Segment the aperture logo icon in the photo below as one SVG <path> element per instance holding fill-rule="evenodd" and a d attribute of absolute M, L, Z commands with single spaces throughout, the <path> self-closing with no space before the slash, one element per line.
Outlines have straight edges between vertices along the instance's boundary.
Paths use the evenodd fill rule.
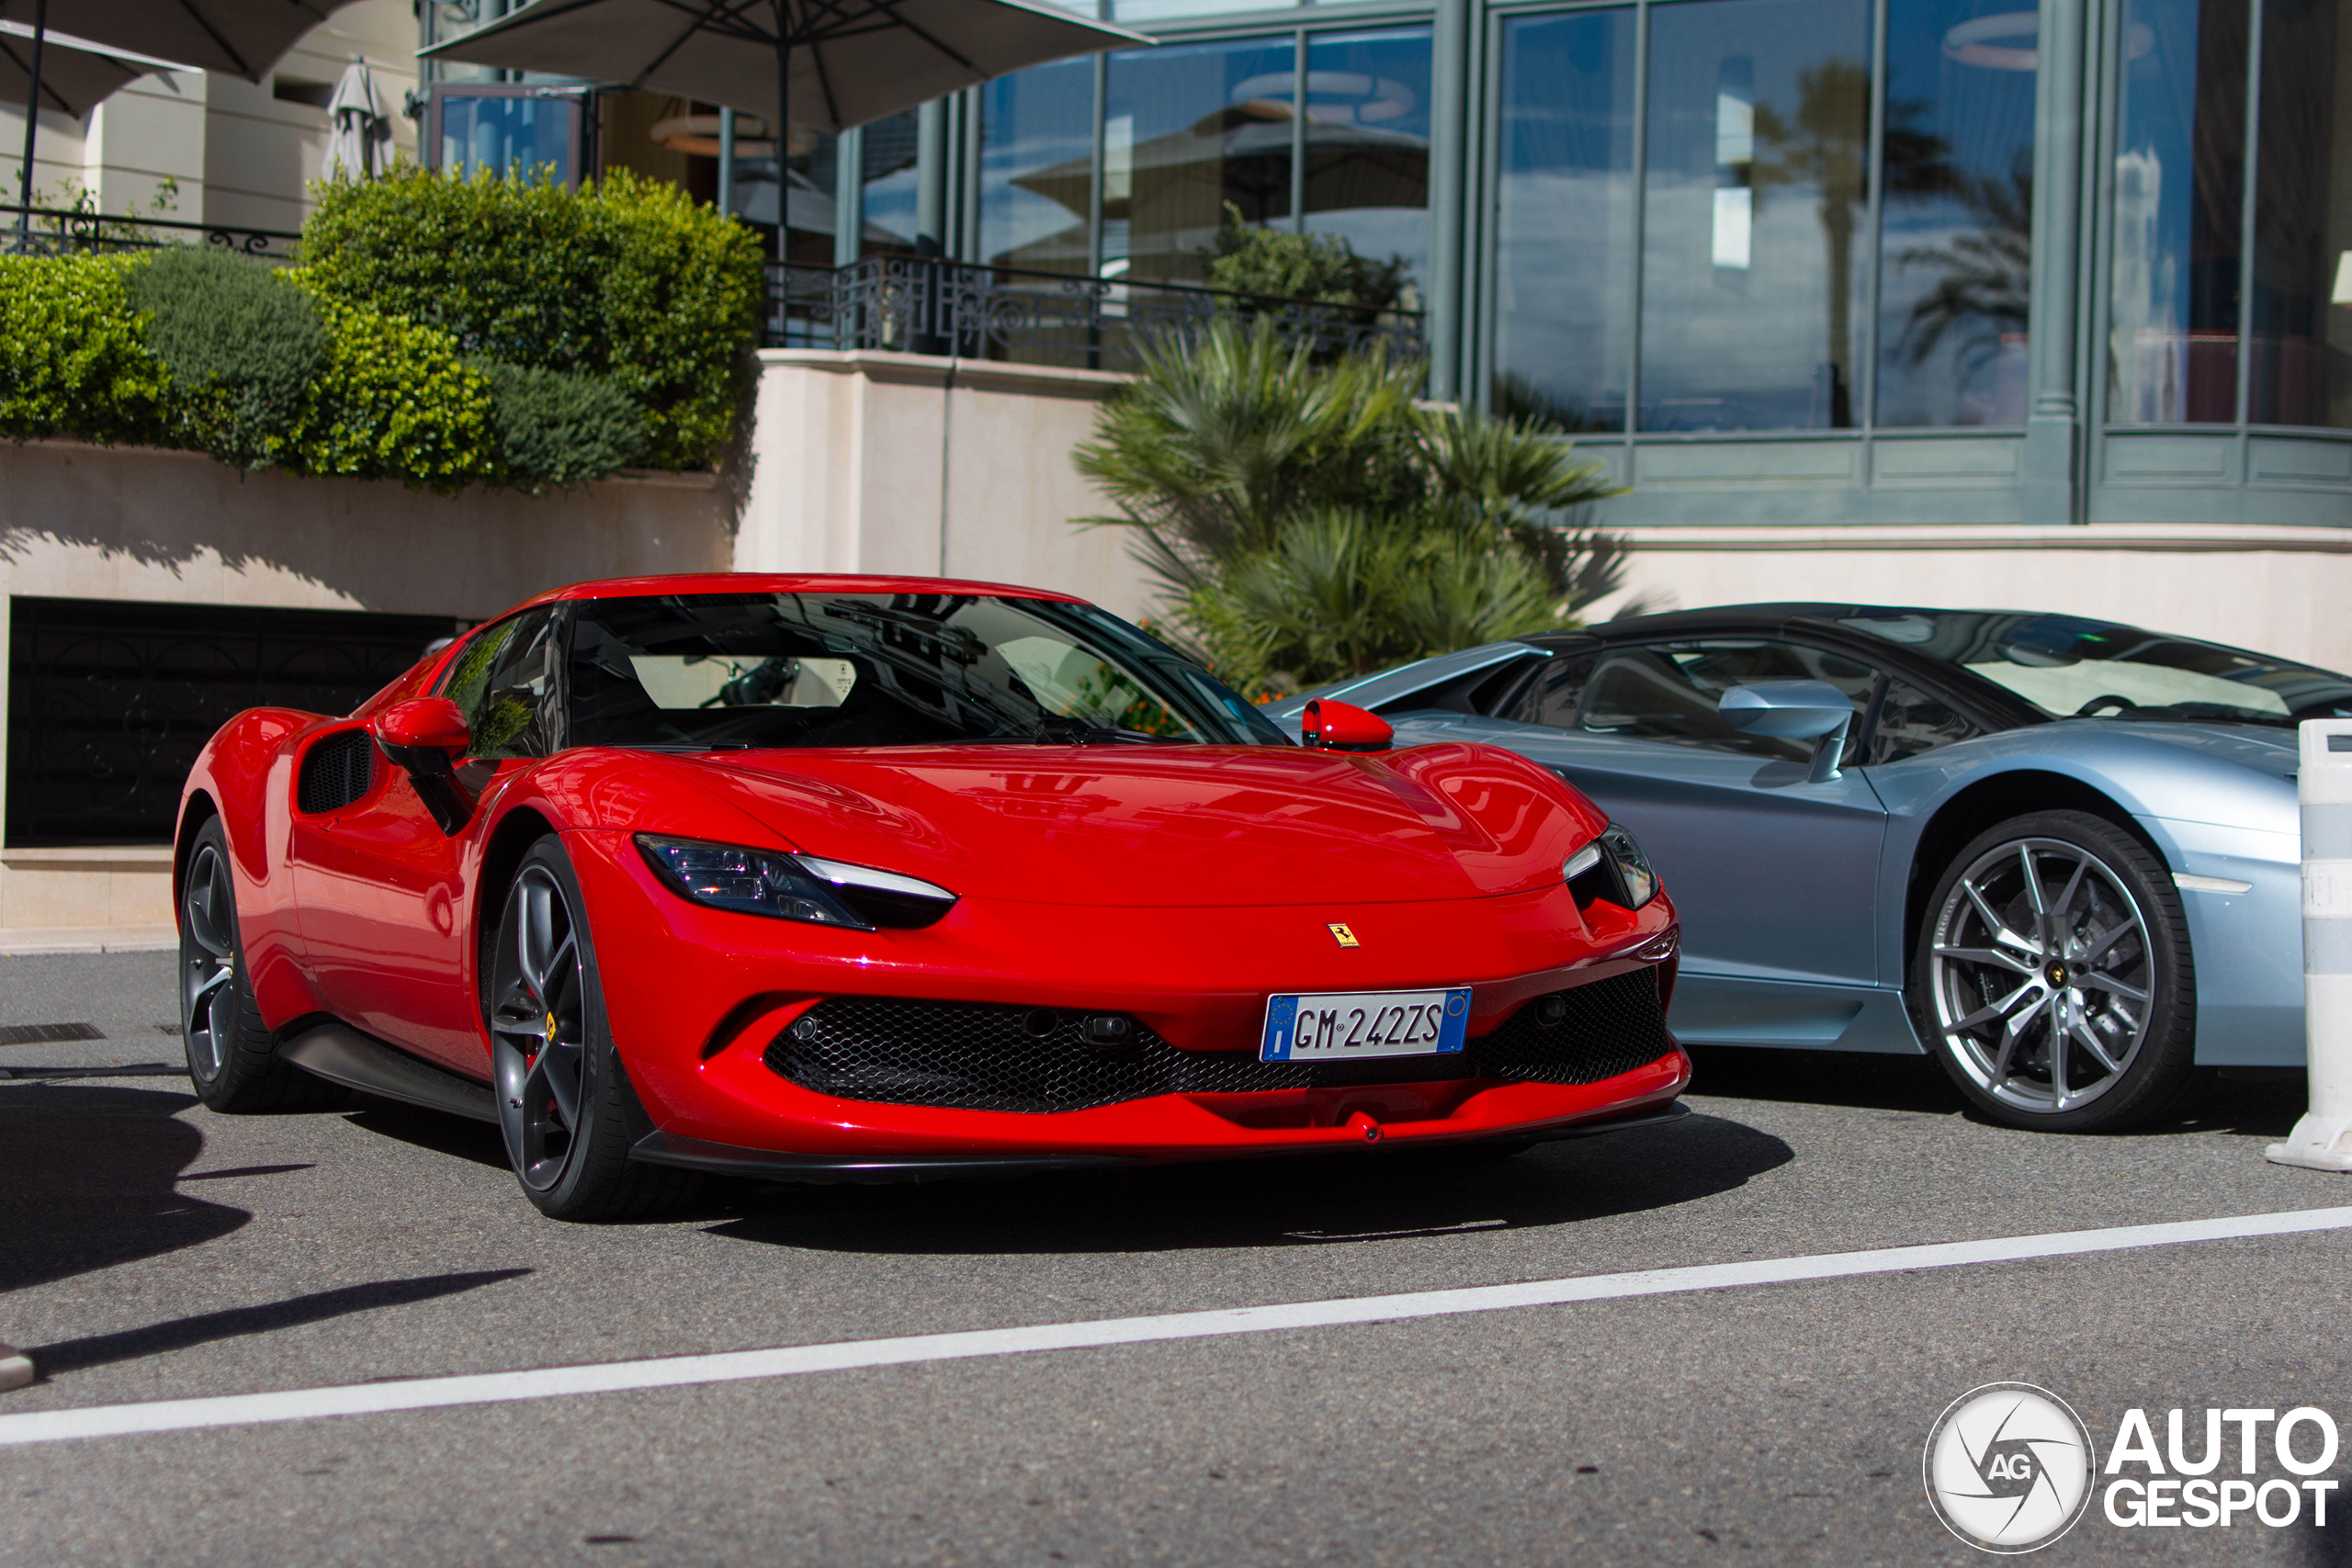
<path fill-rule="evenodd" d="M 2009 1555 L 2034 1551 L 2061 1537 L 2081 1517 L 2090 1501 L 2096 1460 L 2087 1429 L 2071 1408 L 2046 1389 L 2005 1382 L 1974 1389 L 1946 1409 L 1930 1432 L 1923 1462 L 1927 1494 L 1939 1519 L 1959 1538 L 1984 1551 Z"/>

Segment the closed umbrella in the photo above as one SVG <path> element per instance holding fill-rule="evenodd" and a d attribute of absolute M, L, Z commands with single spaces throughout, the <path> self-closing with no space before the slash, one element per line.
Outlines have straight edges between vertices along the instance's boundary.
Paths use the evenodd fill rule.
<path fill-rule="evenodd" d="M 1010 72 L 1069 56 L 1153 41 L 1132 31 L 1086 20 L 1056 6 L 1020 0 L 536 0 L 518 10 L 421 53 L 455 61 L 622 84 L 756 113 L 772 120 L 835 132 L 880 118 Z"/>
<path fill-rule="evenodd" d="M 390 126 L 380 108 L 369 71 L 363 60 L 355 59 L 339 76 L 327 107 L 332 126 L 322 167 L 326 179 L 370 180 L 385 171 L 390 163 Z"/>

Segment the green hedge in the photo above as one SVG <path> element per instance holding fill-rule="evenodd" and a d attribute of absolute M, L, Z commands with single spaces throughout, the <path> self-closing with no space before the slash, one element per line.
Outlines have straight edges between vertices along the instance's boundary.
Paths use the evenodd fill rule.
<path fill-rule="evenodd" d="M 113 258 L 0 258 L 0 435 L 18 440 L 67 435 L 102 444 L 155 442 L 163 437 L 172 378 L 145 342 L 125 285 L 130 264 Z"/>
<path fill-rule="evenodd" d="M 127 273 L 130 305 L 147 319 L 147 343 L 171 373 L 176 444 L 208 451 L 241 468 L 266 468 L 281 461 L 315 379 L 329 363 L 329 333 L 311 298 L 263 264 L 226 252 L 175 246 L 157 253 Z"/>
<path fill-rule="evenodd" d="M 240 468 L 392 479 L 442 492 L 477 483 L 537 491 L 585 483 L 631 465 L 689 468 L 714 460 L 729 438 L 747 388 L 763 285 L 758 245 L 751 233 L 673 188 L 626 175 L 578 192 L 534 181 L 447 178 L 410 169 L 372 184 L 328 186 L 303 239 L 300 266 L 283 270 L 226 253 L 178 247 L 135 257 L 0 258 L 0 437 L 64 436 L 199 449 Z"/>
<path fill-rule="evenodd" d="M 373 182 L 330 185 L 303 231 L 304 267 L 320 296 L 383 311 L 447 332 L 466 355 L 526 369 L 605 378 L 633 400 L 644 418 L 646 463 L 673 469 L 711 462 L 729 438 L 746 385 L 763 291 L 760 249 L 752 232 L 674 188 L 622 173 L 576 192 L 538 181 L 500 178 L 484 172 L 469 181 L 410 167 Z"/>
<path fill-rule="evenodd" d="M 294 443 L 297 470 L 312 475 L 401 479 L 413 488 L 449 492 L 474 481 L 503 482 L 489 379 L 461 360 L 447 334 L 400 319 L 328 300 L 318 302 L 333 345 L 326 368 L 310 389 Z"/>

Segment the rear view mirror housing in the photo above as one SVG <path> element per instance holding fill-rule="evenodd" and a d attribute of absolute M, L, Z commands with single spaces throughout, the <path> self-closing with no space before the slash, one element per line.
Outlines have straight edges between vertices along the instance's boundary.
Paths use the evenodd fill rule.
<path fill-rule="evenodd" d="M 1730 728 L 1747 733 L 1784 739 L 1814 739 L 1815 743 L 1806 782 L 1819 784 L 1839 777 L 1839 759 L 1857 711 L 1850 700 L 1836 686 L 1819 681 L 1770 681 L 1736 685 L 1725 691 L 1718 701 L 1718 715 Z"/>
<path fill-rule="evenodd" d="M 1308 748 L 1357 752 L 1376 752 L 1389 750 L 1394 739 L 1394 728 L 1378 716 L 1353 705 L 1325 699 L 1308 701 L 1301 716 L 1301 744 Z"/>
<path fill-rule="evenodd" d="M 387 758 L 406 773 L 426 808 L 446 835 L 455 836 L 471 817 L 474 804 L 454 774 L 454 764 L 471 745 L 469 728 L 462 710 L 448 697 L 418 697 L 397 703 L 378 715 L 369 727 L 371 735 Z"/>

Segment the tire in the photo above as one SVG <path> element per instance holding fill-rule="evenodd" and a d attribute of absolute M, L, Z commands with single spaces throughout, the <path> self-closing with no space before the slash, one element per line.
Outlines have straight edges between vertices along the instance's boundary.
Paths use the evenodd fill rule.
<path fill-rule="evenodd" d="M 495 1094 L 511 1165 L 528 1200 L 549 1217 L 572 1221 L 606 1221 L 650 1216 L 684 1198 L 696 1183 L 692 1172 L 630 1162 L 628 1150 L 647 1125 L 611 1038 L 584 899 L 560 840 L 550 834 L 527 850 L 507 890 L 488 970 Z"/>
<path fill-rule="evenodd" d="M 1966 1099 L 1990 1117 L 2015 1127 L 2053 1132 L 2112 1132 L 2160 1118 L 2178 1109 L 2194 1089 L 2195 986 L 2192 953 L 2183 910 L 2166 868 L 2144 844 L 2103 818 L 2076 810 L 2031 813 L 2000 823 L 1965 845 L 1939 877 L 1915 951 L 1909 1000 L 1928 1048 Z"/>
<path fill-rule="evenodd" d="M 345 1091 L 277 1058 L 272 1032 L 263 1021 L 251 987 L 236 910 L 230 849 L 224 826 L 215 816 L 196 831 L 190 845 L 178 908 L 180 1021 L 184 1047 L 197 1096 L 209 1110 L 242 1114 L 337 1108 L 348 1101 Z"/>

